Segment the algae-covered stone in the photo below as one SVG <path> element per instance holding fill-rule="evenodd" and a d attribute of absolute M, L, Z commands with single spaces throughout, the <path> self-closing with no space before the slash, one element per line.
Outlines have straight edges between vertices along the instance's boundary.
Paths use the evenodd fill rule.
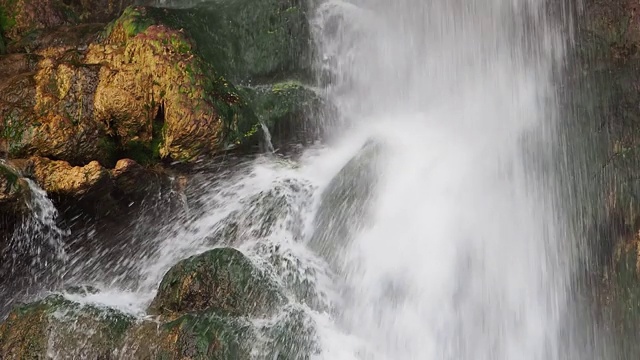
<path fill-rule="evenodd" d="M 212 155 L 233 144 L 242 144 L 245 135 L 257 121 L 251 110 L 234 86 L 218 75 L 209 65 L 196 55 L 193 43 L 184 31 L 174 29 L 157 22 L 147 14 L 153 10 L 144 7 L 128 8 L 122 16 L 108 28 L 103 42 L 89 46 L 86 57 L 86 63 L 109 64 L 101 68 L 99 85 L 96 90 L 94 101 L 96 111 L 95 120 L 100 123 L 107 123 L 125 151 L 146 151 L 151 158 L 158 157 L 184 161 L 192 160 L 202 155 Z"/>
<path fill-rule="evenodd" d="M 9 216 L 14 220 L 22 215 L 27 209 L 26 204 L 28 199 L 29 193 L 28 185 L 22 177 L 12 168 L 0 162 L 0 214 L 4 216 Z"/>
<path fill-rule="evenodd" d="M 218 248 L 182 261 L 170 269 L 161 282 L 158 292 L 150 307 L 150 313 L 164 314 L 190 312 L 206 310 L 234 316 L 255 316 L 267 314 L 284 301 L 276 286 L 266 274 L 255 266 L 250 260 L 239 251 L 231 248 Z"/>
<path fill-rule="evenodd" d="M 117 354 L 113 352 L 120 347 L 127 331 L 133 323 L 134 319 L 129 316 L 112 309 L 104 309 L 80 304 L 69 301 L 58 295 L 54 295 L 40 301 L 14 309 L 5 321 L 0 326 L 0 358 L 5 359 L 81 358 L 116 358 Z"/>
<path fill-rule="evenodd" d="M 257 116 L 267 127 L 270 133 L 273 146 L 279 148 L 294 144 L 308 144 L 320 139 L 323 130 L 319 115 L 320 109 L 325 105 L 321 97 L 311 89 L 297 82 L 284 82 L 271 85 L 258 87 L 246 90 L 252 95 L 252 105 Z"/>
<path fill-rule="evenodd" d="M 133 359 L 236 359 L 240 360 L 249 359 L 252 346 L 256 340 L 250 323 L 240 319 L 229 319 L 209 312 L 195 315 L 189 314 L 164 324 L 146 321 L 132 327 L 127 334 L 122 347 L 119 353 L 122 358 Z"/>
<path fill-rule="evenodd" d="M 174 28 L 183 28 L 190 33 L 198 45 L 199 53 L 223 75 L 233 82 L 238 83 L 248 80 L 264 82 L 295 75 L 306 77 L 310 71 L 310 50 L 311 38 L 309 28 L 307 1 L 298 0 L 263 0 L 258 2 L 249 0 L 221 0 L 202 3 L 191 9 L 156 9 L 153 15 Z"/>
<path fill-rule="evenodd" d="M 94 23 L 107 22 L 116 17 L 127 6 L 132 4 L 134 0 L 122 0 L 118 1 L 108 0 L 84 0 L 78 1 L 56 0 L 0 0 L 0 30 L 4 29 L 6 36 L 12 40 L 16 40 L 35 31 L 55 28 L 64 25 L 71 25 L 83 23 Z"/>
<path fill-rule="evenodd" d="M 321 350 L 317 341 L 317 334 L 315 328 L 315 323 L 301 308 L 289 307 L 275 319 L 274 323 L 269 324 L 261 329 L 263 342 L 257 347 L 256 351 L 260 353 L 260 358 L 279 360 L 294 359 L 307 360 L 320 353 Z"/>

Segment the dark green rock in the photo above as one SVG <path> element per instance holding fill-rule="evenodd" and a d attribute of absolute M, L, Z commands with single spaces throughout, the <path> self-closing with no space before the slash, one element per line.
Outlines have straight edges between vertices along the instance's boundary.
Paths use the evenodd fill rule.
<path fill-rule="evenodd" d="M 69 301 L 58 295 L 54 295 L 43 300 L 14 309 L 5 321 L 0 326 L 0 359 L 36 359 L 47 358 L 52 355 L 56 358 L 115 358 L 115 351 L 122 343 L 126 333 L 135 320 L 131 317 L 112 309 L 105 309 L 80 304 Z"/>
<path fill-rule="evenodd" d="M 310 71 L 310 45 L 311 41 L 307 16 L 308 9 L 305 0 L 263 0 L 258 2 L 249 0 L 216 0 L 202 3 L 193 8 L 185 9 L 158 9 L 154 12 L 149 11 L 164 23 L 175 28 L 184 28 L 195 39 L 201 55 L 208 61 L 224 76 L 235 83 L 251 80 L 260 82 L 271 81 L 294 75 L 308 76 Z"/>
<path fill-rule="evenodd" d="M 262 329 L 265 341 L 260 348 L 261 358 L 279 360 L 297 359 L 302 360 L 306 360 L 310 359 L 321 351 L 317 342 L 317 335 L 315 329 L 315 322 L 302 310 L 298 308 L 292 307 L 287 309 L 280 315 L 275 323 Z"/>
<path fill-rule="evenodd" d="M 213 313 L 208 312 L 195 315 L 187 314 L 167 323 L 158 323 L 150 321 L 142 321 L 130 328 L 123 345 L 118 353 L 121 358 L 132 359 L 240 359 L 250 359 L 250 353 L 252 346 L 255 342 L 255 334 L 250 323 L 240 319 L 232 319 L 221 317 Z"/>
<path fill-rule="evenodd" d="M 320 139 L 322 135 L 323 129 L 320 119 L 320 110 L 326 105 L 320 96 L 311 89 L 297 82 L 284 82 L 247 89 L 249 93 L 252 106 L 257 116 L 268 128 L 271 138 L 271 142 L 276 149 L 296 144 L 308 144 Z"/>
<path fill-rule="evenodd" d="M 187 259 L 180 262 L 170 269 L 161 282 L 158 293 L 152 303 L 148 312 L 158 314 L 164 314 L 194 312 L 206 310 L 226 315 L 237 316 L 253 316 L 267 314 L 283 302 L 283 298 L 274 284 L 264 272 L 256 268 L 254 264 L 239 251 L 231 248 L 218 248 Z"/>

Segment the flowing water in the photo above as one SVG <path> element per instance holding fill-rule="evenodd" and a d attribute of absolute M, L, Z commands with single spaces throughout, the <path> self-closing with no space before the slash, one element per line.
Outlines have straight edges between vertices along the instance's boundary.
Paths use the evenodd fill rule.
<path fill-rule="evenodd" d="M 142 237 L 148 248 L 116 260 L 124 270 L 111 281 L 93 282 L 102 292 L 85 296 L 68 295 L 76 300 L 113 306 L 142 315 L 164 273 L 179 260 L 220 245 L 235 245 L 272 275 L 288 293 L 290 303 L 277 318 L 255 320 L 256 328 L 265 329 L 265 342 L 255 346 L 256 358 L 273 358 L 267 330 L 286 325 L 292 314 L 301 314 L 307 334 L 291 341 L 311 343 L 315 359 L 518 359 L 531 360 L 564 359 L 575 353 L 568 342 L 570 297 L 569 286 L 575 260 L 569 249 L 574 245 L 563 205 L 556 162 L 558 108 L 553 84 L 562 68 L 566 43 L 561 14 L 553 11 L 544 0 L 329 0 L 316 3 L 312 24 L 318 51 L 317 67 L 327 81 L 324 94 L 337 109 L 344 130 L 326 146 L 310 148 L 298 161 L 283 160 L 271 155 L 240 165 L 231 175 L 212 181 L 201 179 L 197 198 L 152 236 Z M 95 274 L 100 264 L 69 261 L 76 269 L 75 280 L 87 280 L 86 274 Z"/>

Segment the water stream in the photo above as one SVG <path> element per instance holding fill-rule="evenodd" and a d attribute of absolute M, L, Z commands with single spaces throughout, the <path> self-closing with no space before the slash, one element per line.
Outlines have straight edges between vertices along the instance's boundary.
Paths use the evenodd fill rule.
<path fill-rule="evenodd" d="M 133 283 L 118 279 L 93 283 L 103 291 L 83 297 L 72 294 L 74 300 L 105 304 L 142 315 L 164 273 L 179 260 L 217 246 L 234 245 L 271 273 L 287 292 L 291 304 L 283 311 L 304 313 L 317 346 L 314 356 L 319 359 L 492 359 L 550 360 L 567 358 L 576 351 L 565 340 L 573 260 L 569 232 L 554 164 L 558 113 L 553 84 L 566 52 L 560 19 L 552 18 L 544 0 L 397 0 L 351 1 L 329 0 L 318 3 L 312 24 L 318 49 L 317 70 L 330 75 L 325 91 L 347 128 L 327 146 L 309 148 L 298 161 L 282 160 L 276 156 L 260 157 L 239 167 L 233 174 L 215 182 L 201 181 L 197 203 L 149 237 L 141 239 L 150 250 L 130 255 L 125 277 L 137 279 Z M 79 274 L 92 273 L 94 264 L 73 263 Z M 257 344 L 255 358 L 267 358 L 269 344 Z M 256 320 L 257 326 L 272 326 L 279 318 Z M 220 236 L 233 227 L 234 237 Z"/>

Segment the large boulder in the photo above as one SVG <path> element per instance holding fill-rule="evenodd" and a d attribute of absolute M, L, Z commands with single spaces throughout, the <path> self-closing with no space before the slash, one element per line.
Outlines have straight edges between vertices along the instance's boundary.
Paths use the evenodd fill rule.
<path fill-rule="evenodd" d="M 164 314 L 195 312 L 206 310 L 215 312 L 218 314 L 236 316 L 258 316 L 271 313 L 276 307 L 284 302 L 284 298 L 267 274 L 259 269 L 246 257 L 239 251 L 232 248 L 218 248 L 184 260 L 173 266 L 164 277 L 159 287 L 158 293 L 150 306 L 149 313 Z"/>
<path fill-rule="evenodd" d="M 224 318 L 214 313 L 204 313 L 196 315 L 185 315 L 173 320 L 162 322 L 140 320 L 114 309 L 76 303 L 66 299 L 59 295 L 53 295 L 43 300 L 17 307 L 0 326 L 0 358 L 5 359 L 76 358 L 110 359 L 203 358 L 226 359 L 250 359 L 249 355 L 254 334 L 250 323 L 244 320 Z"/>
<path fill-rule="evenodd" d="M 277 81 L 294 76 L 305 78 L 311 77 L 311 40 L 308 17 L 308 2 L 300 0 L 265 0 L 257 2 L 250 0 L 222 0 L 220 1 L 206 1 L 186 9 L 159 9 L 154 11 L 155 15 L 174 28 L 183 28 L 190 33 L 198 45 L 200 54 L 223 75 L 236 84 L 243 84 L 249 81 L 254 84 Z"/>
<path fill-rule="evenodd" d="M 5 90 L 0 98 L 0 111 L 4 150 L 11 158 L 36 155 L 66 160 L 73 164 L 86 164 L 94 159 L 109 167 L 119 157 L 130 157 L 141 162 L 151 162 L 160 158 L 169 158 L 175 160 L 191 160 L 201 155 L 212 155 L 232 144 L 239 145 L 257 120 L 233 86 L 217 75 L 210 66 L 194 53 L 192 42 L 184 32 L 158 24 L 146 16 L 147 8 L 128 8 L 121 17 L 109 26 L 102 41 L 90 43 L 85 50 L 68 50 L 61 55 L 50 48 L 42 52 L 44 58 L 38 64 L 36 72 L 12 77 L 5 85 Z"/>
<path fill-rule="evenodd" d="M 344 248 L 348 246 L 354 235 L 364 228 L 369 224 L 375 190 L 379 183 L 379 174 L 377 170 L 382 159 L 384 145 L 376 140 L 368 140 L 359 151 L 338 173 L 331 181 L 321 195 L 321 201 L 314 219 L 315 231 L 309 241 L 309 246 L 333 265 L 340 266 L 340 257 Z"/>
<path fill-rule="evenodd" d="M 252 148 L 257 145 L 261 129 L 258 123 L 258 115 L 270 127 L 277 145 L 317 138 L 317 124 L 309 124 L 307 114 L 320 105 L 319 96 L 294 81 L 270 86 L 268 91 L 235 88 L 232 82 L 250 85 L 287 78 L 305 79 L 310 77 L 309 46 L 310 38 L 305 6 L 298 0 L 279 1 L 269 0 L 256 5 L 243 1 L 227 1 L 203 4 L 193 9 L 165 9 L 145 7 L 129 7 L 101 33 L 100 26 L 64 20 L 38 25 L 48 28 L 60 23 L 58 27 L 13 42 L 17 49 L 35 54 L 1 61 L 12 64 L 8 76 L 0 81 L 0 149 L 12 159 L 34 155 L 67 161 L 73 165 L 84 165 L 94 160 L 111 168 L 119 158 L 130 158 L 142 164 L 151 164 L 163 159 L 189 162 L 204 156 L 209 157 L 233 148 Z M 20 28 L 14 11 L 13 23 L 7 26 L 16 31 Z M 56 0 L 48 0 L 43 6 L 49 9 Z M 120 11 L 120 5 L 110 10 L 109 15 Z"/>
<path fill-rule="evenodd" d="M 251 359 L 251 346 L 256 339 L 251 324 L 245 320 L 225 318 L 210 312 L 196 314 L 188 314 L 163 324 L 147 321 L 142 322 L 131 328 L 126 337 L 119 355 L 126 359 L 231 359 L 246 360 Z"/>
<path fill-rule="evenodd" d="M 0 359 L 11 359 L 76 358 L 99 358 L 108 359 L 117 357 L 116 349 L 122 344 L 127 331 L 135 320 L 131 317 L 115 310 L 83 305 L 69 301 L 58 295 L 54 295 L 43 300 L 16 308 L 0 326 Z"/>

